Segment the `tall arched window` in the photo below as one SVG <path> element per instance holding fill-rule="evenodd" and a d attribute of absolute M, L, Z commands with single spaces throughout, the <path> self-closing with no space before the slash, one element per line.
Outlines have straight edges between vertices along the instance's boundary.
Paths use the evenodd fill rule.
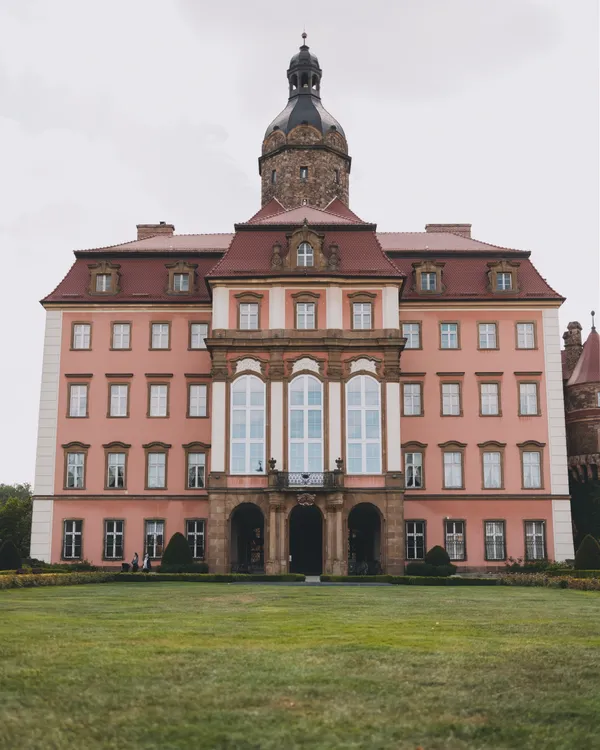
<path fill-rule="evenodd" d="M 310 375 L 299 375 L 289 385 L 289 472 L 323 472 L 323 389 L 321 381 Z"/>
<path fill-rule="evenodd" d="M 381 425 L 380 386 L 379 382 L 370 376 L 360 375 L 351 379 L 346 386 L 346 424 L 347 446 L 347 473 L 352 474 L 374 474 L 381 473 Z"/>
<path fill-rule="evenodd" d="M 314 264 L 314 251 L 312 246 L 307 242 L 303 242 L 298 246 L 297 255 L 297 265 L 305 267 L 312 267 Z"/>
<path fill-rule="evenodd" d="M 265 472 L 265 383 L 259 378 L 252 375 L 245 375 L 234 381 L 231 387 L 231 474 L 252 474 Z"/>

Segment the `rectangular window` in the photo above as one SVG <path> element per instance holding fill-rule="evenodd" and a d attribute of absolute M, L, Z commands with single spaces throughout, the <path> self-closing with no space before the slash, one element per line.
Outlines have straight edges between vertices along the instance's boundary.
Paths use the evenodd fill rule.
<path fill-rule="evenodd" d="M 495 323 L 478 323 L 479 341 L 479 349 L 497 349 L 497 327 Z"/>
<path fill-rule="evenodd" d="M 425 553 L 425 521 L 405 521 L 405 528 L 406 550 L 406 560 L 423 560 Z"/>
<path fill-rule="evenodd" d="M 104 555 L 105 559 L 123 559 L 124 520 L 105 520 L 104 550 Z"/>
<path fill-rule="evenodd" d="M 440 323 L 440 344 L 442 349 L 458 349 L 458 323 Z"/>
<path fill-rule="evenodd" d="M 112 287 L 112 274 L 96 274 L 95 292 L 110 292 Z"/>
<path fill-rule="evenodd" d="M 490 452 L 483 452 L 483 486 L 487 489 L 500 489 L 502 486 L 502 476 L 501 453 L 498 451 L 492 451 Z"/>
<path fill-rule="evenodd" d="M 301 166 L 300 169 L 300 179 L 303 180 L 307 180 L 308 178 L 308 167 L 306 166 Z"/>
<path fill-rule="evenodd" d="M 340 173 L 339 169 L 334 169 L 334 180 L 336 184 L 339 184 L 340 182 Z"/>
<path fill-rule="evenodd" d="M 67 470 L 66 485 L 67 489 L 84 488 L 85 459 L 85 454 L 82 452 L 71 452 L 67 454 Z"/>
<path fill-rule="evenodd" d="M 71 384 L 69 387 L 69 416 L 78 418 L 87 417 L 88 386 L 84 384 Z"/>
<path fill-rule="evenodd" d="M 445 544 L 450 560 L 459 561 L 464 561 L 466 556 L 465 533 L 465 525 L 464 521 L 445 520 Z"/>
<path fill-rule="evenodd" d="M 444 476 L 444 489 L 460 489 L 463 487 L 462 468 L 462 453 L 458 451 L 454 452 L 444 452 L 443 456 Z"/>
<path fill-rule="evenodd" d="M 199 489 L 205 487 L 205 453 L 191 452 L 187 454 L 188 463 L 187 468 L 187 487 L 190 489 Z"/>
<path fill-rule="evenodd" d="M 505 547 L 505 521 L 485 521 L 485 559 L 490 561 L 499 560 L 503 560 L 506 558 Z"/>
<path fill-rule="evenodd" d="M 531 349 L 535 348 L 535 328 L 534 323 L 517 323 L 517 348 L 522 349 Z"/>
<path fill-rule="evenodd" d="M 420 323 L 402 323 L 402 335 L 406 340 L 405 349 L 421 349 L 421 338 Z"/>
<path fill-rule="evenodd" d="M 407 452 L 405 455 L 405 476 L 406 488 L 411 489 L 419 489 L 423 488 L 423 456 L 422 452 Z"/>
<path fill-rule="evenodd" d="M 403 407 L 404 415 L 411 416 L 422 416 L 422 385 L 419 383 L 405 383 L 403 386 Z"/>
<path fill-rule="evenodd" d="M 112 327 L 112 349 L 131 349 L 131 323 L 114 323 Z"/>
<path fill-rule="evenodd" d="M 121 452 L 117 453 L 107 453 L 107 488 L 122 489 L 125 487 L 125 472 L 126 454 Z"/>
<path fill-rule="evenodd" d="M 91 324 L 82 324 L 73 324 L 73 335 L 72 348 L 78 350 L 89 350 L 91 347 Z"/>
<path fill-rule="evenodd" d="M 110 417 L 128 417 L 128 398 L 129 386 L 126 384 L 110 384 L 110 404 L 109 413 Z"/>
<path fill-rule="evenodd" d="M 176 292 L 188 292 L 190 287 L 190 278 L 188 273 L 175 273 L 173 276 L 173 290 Z"/>
<path fill-rule="evenodd" d="M 145 548 L 144 552 L 148 554 L 150 558 L 156 559 L 161 557 L 163 553 L 164 537 L 164 520 L 147 520 L 145 523 Z"/>
<path fill-rule="evenodd" d="M 480 404 L 481 414 L 487 416 L 496 416 L 500 414 L 499 401 L 499 385 L 496 383 L 480 383 Z"/>
<path fill-rule="evenodd" d="M 190 349 L 206 349 L 205 339 L 208 335 L 208 323 L 190 323 Z"/>
<path fill-rule="evenodd" d="M 496 290 L 501 291 L 507 291 L 512 289 L 512 274 L 509 272 L 498 272 L 496 275 Z"/>
<path fill-rule="evenodd" d="M 356 330 L 368 330 L 372 328 L 372 307 L 371 303 L 353 303 L 353 328 Z"/>
<path fill-rule="evenodd" d="M 445 416 L 449 415 L 454 416 L 460 416 L 461 412 L 460 393 L 460 384 L 456 383 L 442 383 L 442 414 Z"/>
<path fill-rule="evenodd" d="M 276 180 L 277 176 L 276 170 L 272 170 L 271 173 L 271 184 L 276 184 Z"/>
<path fill-rule="evenodd" d="M 600 407 L 600 391 L 598 392 L 597 393 L 597 406 Z"/>
<path fill-rule="evenodd" d="M 543 560 L 546 558 L 545 543 L 545 521 L 525 521 L 525 556 L 527 561 Z"/>
<path fill-rule="evenodd" d="M 147 454 L 147 486 L 149 490 L 154 488 L 161 489 L 166 487 L 166 453 L 151 453 L 153 452 Z"/>
<path fill-rule="evenodd" d="M 82 551 L 82 521 L 70 520 L 65 520 L 63 527 L 63 559 L 81 559 Z"/>
<path fill-rule="evenodd" d="M 522 456 L 523 484 L 524 488 L 533 489 L 541 488 L 541 453 L 538 451 L 523 451 Z"/>
<path fill-rule="evenodd" d="M 538 387 L 536 383 L 519 383 L 519 415 L 538 415 Z"/>
<path fill-rule="evenodd" d="M 310 330 L 315 329 L 315 303 L 297 303 L 296 308 L 296 328 L 302 330 Z"/>
<path fill-rule="evenodd" d="M 258 316 L 259 308 L 258 303 L 240 303 L 239 307 L 240 327 L 241 330 L 258 330 Z"/>
<path fill-rule="evenodd" d="M 207 385 L 199 384 L 191 384 L 189 387 L 189 404 L 188 417 L 207 417 Z"/>
<path fill-rule="evenodd" d="M 168 417 L 168 385 L 162 385 L 152 384 L 150 387 L 150 392 L 149 417 Z"/>
<path fill-rule="evenodd" d="M 194 559 L 197 560 L 204 560 L 205 554 L 205 520 L 188 520 L 186 523 L 186 531 L 188 543 Z"/>
<path fill-rule="evenodd" d="M 151 349 L 169 349 L 169 332 L 170 327 L 168 323 L 153 323 L 151 327 L 152 334 L 151 337 Z"/>
<path fill-rule="evenodd" d="M 435 291 L 437 284 L 437 274 L 434 272 L 422 272 L 420 277 L 421 279 L 421 291 Z"/>

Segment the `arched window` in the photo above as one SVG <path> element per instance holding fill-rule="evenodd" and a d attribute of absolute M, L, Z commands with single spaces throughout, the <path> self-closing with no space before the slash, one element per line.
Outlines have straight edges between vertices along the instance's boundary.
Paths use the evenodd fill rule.
<path fill-rule="evenodd" d="M 231 387 L 231 474 L 252 474 L 265 472 L 265 383 L 253 374 L 241 377 L 234 381 Z"/>
<path fill-rule="evenodd" d="M 380 388 L 379 382 L 370 376 L 360 375 L 353 378 L 346 384 L 346 423 L 347 445 L 347 470 L 349 474 L 374 474 L 381 473 L 381 421 Z"/>
<path fill-rule="evenodd" d="M 321 381 L 310 375 L 300 375 L 293 380 L 289 386 L 289 472 L 323 472 L 323 390 Z"/>
<path fill-rule="evenodd" d="M 307 242 L 303 242 L 298 246 L 297 255 L 297 266 L 312 267 L 314 264 L 314 251 L 312 246 Z"/>

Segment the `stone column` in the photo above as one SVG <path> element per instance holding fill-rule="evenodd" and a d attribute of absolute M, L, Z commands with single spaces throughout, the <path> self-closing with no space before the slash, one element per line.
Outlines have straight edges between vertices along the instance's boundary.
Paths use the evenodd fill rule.
<path fill-rule="evenodd" d="M 207 528 L 207 561 L 210 573 L 228 573 L 228 554 L 227 545 L 228 541 L 226 507 L 226 492 L 211 488 L 211 477 L 209 477 L 209 492 L 208 496 L 209 504 Z M 221 482 L 218 478 L 217 483 Z"/>
<path fill-rule="evenodd" d="M 342 516 L 343 504 L 343 497 L 341 493 L 335 493 L 329 499 L 327 505 L 327 544 L 325 572 L 334 575 L 342 575 L 345 567 L 344 563 L 345 547 L 343 540 L 343 520 Z"/>
<path fill-rule="evenodd" d="M 287 573 L 289 570 L 289 550 L 286 537 L 286 517 L 285 506 L 282 502 L 278 508 L 279 538 L 279 573 Z"/>
<path fill-rule="evenodd" d="M 386 477 L 386 491 L 385 546 L 385 572 L 392 575 L 402 575 L 404 571 L 404 560 L 405 556 L 404 547 L 404 499 L 403 478 L 402 474 L 396 473 L 392 474 L 388 473 Z"/>
<path fill-rule="evenodd" d="M 283 501 L 279 494 L 272 494 L 269 500 L 269 512 L 268 543 L 267 558 L 264 571 L 268 574 L 277 574 L 281 572 L 281 555 L 280 551 L 282 544 L 280 518 L 283 507 Z"/>

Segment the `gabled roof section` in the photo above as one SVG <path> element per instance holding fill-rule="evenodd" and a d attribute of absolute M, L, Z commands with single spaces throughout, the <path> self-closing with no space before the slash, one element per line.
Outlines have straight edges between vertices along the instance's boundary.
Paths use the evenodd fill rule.
<path fill-rule="evenodd" d="M 278 199 L 274 197 L 249 219 L 247 223 L 254 223 L 254 222 L 269 216 L 283 212 L 287 209 L 280 203 Z"/>
<path fill-rule="evenodd" d="M 577 385 L 587 383 L 600 383 L 600 336 L 594 327 L 592 329 L 585 343 L 581 354 L 573 372 L 567 383 L 567 386 Z"/>
<path fill-rule="evenodd" d="M 96 248 L 76 250 L 74 254 L 78 257 L 98 254 L 107 255 L 122 253 L 141 254 L 150 253 L 148 254 L 159 253 L 164 255 L 184 253 L 223 253 L 229 245 L 234 235 L 230 233 L 217 233 L 213 234 L 200 234 L 158 235 L 111 246 Z"/>
<path fill-rule="evenodd" d="M 272 204 L 273 199 L 260 210 L 253 218 L 237 226 L 243 226 L 244 224 L 275 225 L 285 226 L 290 225 L 302 225 L 305 221 L 312 225 L 322 225 L 353 224 L 360 225 L 365 223 L 339 201 L 333 201 L 324 210 L 308 205 L 304 205 L 289 209 L 281 209 L 276 213 L 264 213 L 260 215 L 262 211 Z"/>
<path fill-rule="evenodd" d="M 378 232 L 378 238 L 385 252 L 391 253 L 430 252 L 469 252 L 499 254 L 507 253 L 528 256 L 530 252 L 493 245 L 454 233 L 448 232 Z"/>

